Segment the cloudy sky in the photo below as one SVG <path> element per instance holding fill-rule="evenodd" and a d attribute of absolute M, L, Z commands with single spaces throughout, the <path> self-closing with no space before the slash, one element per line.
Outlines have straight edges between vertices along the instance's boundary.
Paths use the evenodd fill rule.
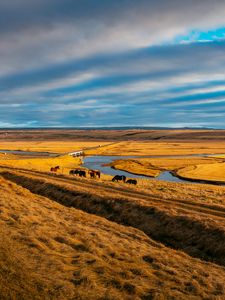
<path fill-rule="evenodd" d="M 0 127 L 13 127 L 112 126 L 162 126 L 177 127 L 190 126 L 195 127 L 204 126 L 225 129 L 225 0 L 219 0 L 93 0 L 0 0 Z"/>

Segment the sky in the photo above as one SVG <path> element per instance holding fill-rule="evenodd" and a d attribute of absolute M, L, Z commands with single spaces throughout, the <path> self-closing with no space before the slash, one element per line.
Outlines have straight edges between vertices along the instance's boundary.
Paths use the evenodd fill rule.
<path fill-rule="evenodd" d="M 225 128 L 225 0 L 217 0 L 101 0 L 0 0 L 0 127 L 14 128 L 21 127 L 71 127 L 140 126 Z"/>

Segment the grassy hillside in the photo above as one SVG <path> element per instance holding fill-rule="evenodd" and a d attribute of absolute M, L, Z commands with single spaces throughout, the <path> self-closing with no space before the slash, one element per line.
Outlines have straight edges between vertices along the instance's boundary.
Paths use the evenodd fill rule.
<path fill-rule="evenodd" d="M 2 178 L 1 182 L 0 205 L 1 209 L 0 284 L 0 299 L 124 299 L 201 299 L 199 298 L 222 299 L 225 295 L 224 284 L 225 268 L 211 263 L 207 263 L 191 257 L 181 252 L 170 249 L 152 240 L 142 232 L 132 227 L 125 227 L 109 221 L 103 218 L 88 214 L 76 209 L 63 206 L 42 196 L 36 195 L 17 185 Z"/>

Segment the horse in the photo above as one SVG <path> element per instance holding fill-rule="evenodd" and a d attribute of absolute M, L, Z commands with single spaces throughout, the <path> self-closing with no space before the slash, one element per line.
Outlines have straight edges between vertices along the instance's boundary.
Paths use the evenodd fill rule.
<path fill-rule="evenodd" d="M 91 170 L 92 171 L 89 171 L 90 178 L 95 178 L 96 176 L 96 175 L 95 171 Z"/>
<path fill-rule="evenodd" d="M 54 167 L 51 167 L 50 171 L 53 172 L 57 172 L 58 169 L 59 171 L 60 167 L 58 166 Z"/>
<path fill-rule="evenodd" d="M 95 171 L 96 177 L 97 175 L 99 179 L 101 175 L 101 172 L 99 171 Z"/>
<path fill-rule="evenodd" d="M 96 178 L 97 175 L 99 179 L 100 177 L 101 172 L 97 170 L 89 170 L 90 177 L 92 178 Z"/>
<path fill-rule="evenodd" d="M 74 170 L 70 170 L 69 173 L 71 175 L 79 175 L 79 171 L 81 170 L 76 169 Z"/>
<path fill-rule="evenodd" d="M 131 184 L 137 185 L 137 180 L 135 179 L 128 179 L 126 182 L 126 183 Z"/>
<path fill-rule="evenodd" d="M 81 177 L 86 177 L 86 172 L 83 170 L 77 169 L 73 169 L 75 170 L 70 170 L 69 173 L 71 175 L 79 175 Z"/>
<path fill-rule="evenodd" d="M 125 184 L 126 180 L 126 176 L 122 175 L 115 175 L 112 179 L 113 182 L 123 181 Z"/>
<path fill-rule="evenodd" d="M 82 170 L 79 170 L 79 173 L 78 173 L 80 177 L 86 177 L 86 171 Z"/>

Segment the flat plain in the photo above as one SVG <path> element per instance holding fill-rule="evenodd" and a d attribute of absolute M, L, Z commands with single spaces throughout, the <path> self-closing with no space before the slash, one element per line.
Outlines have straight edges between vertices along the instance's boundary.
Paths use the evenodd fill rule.
<path fill-rule="evenodd" d="M 81 159 L 66 155 L 67 152 L 83 149 L 86 155 L 133 155 L 138 157 L 116 161 L 112 167 L 140 174 L 155 176 L 165 170 L 178 173 L 182 176 L 192 176 L 196 179 L 207 178 L 223 180 L 224 156 L 217 157 L 187 156 L 194 154 L 225 154 L 224 132 L 188 131 L 153 132 L 127 131 L 110 131 L 105 139 L 106 131 L 43 131 L 1 132 L 2 140 L 0 148 L 6 150 L 38 151 L 58 153 L 57 157 L 25 157 L 8 153 L 0 155 L 0 220 L 1 226 L 0 261 L 0 299 L 141 299 L 225 299 L 225 187 L 209 184 L 182 183 L 142 179 L 137 179 L 137 186 L 130 186 L 121 182 L 112 182 L 112 176 L 102 174 L 101 178 L 82 178 L 69 175 L 69 169 L 81 168 Z M 60 165 L 60 169 L 55 173 L 50 172 L 50 168 Z M 154 140 L 162 135 L 162 140 Z M 133 140 L 136 135 L 139 140 Z"/>

